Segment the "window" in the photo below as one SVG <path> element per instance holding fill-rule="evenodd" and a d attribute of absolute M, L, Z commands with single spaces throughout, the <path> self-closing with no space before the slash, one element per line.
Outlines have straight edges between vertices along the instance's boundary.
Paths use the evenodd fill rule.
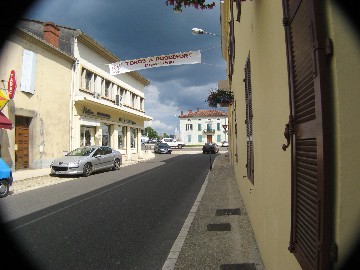
<path fill-rule="evenodd" d="M 112 85 L 110 81 L 105 80 L 105 86 L 104 93 L 105 97 L 111 98 L 111 89 Z"/>
<path fill-rule="evenodd" d="M 118 131 L 118 149 L 125 149 L 125 144 L 126 140 L 125 142 L 126 131 L 126 127 L 119 126 Z"/>
<path fill-rule="evenodd" d="M 213 131 L 212 128 L 212 124 L 210 123 L 211 124 L 207 124 L 207 132 L 212 132 Z"/>
<path fill-rule="evenodd" d="M 200 124 L 198 124 L 198 131 L 201 131 L 202 129 L 202 125 Z"/>
<path fill-rule="evenodd" d="M 221 135 L 217 135 L 217 142 L 221 142 Z"/>
<path fill-rule="evenodd" d="M 111 154 L 112 152 L 111 148 L 109 147 L 101 147 L 103 155 Z"/>
<path fill-rule="evenodd" d="M 247 177 L 254 185 L 254 161 L 253 138 L 253 128 L 252 121 L 253 117 L 252 110 L 252 97 L 251 76 L 250 51 L 247 59 L 245 67 L 245 80 L 244 78 L 245 86 L 245 91 L 246 113 L 246 118 L 245 125 L 246 123 L 247 145 L 247 162 L 246 166 L 247 170 Z"/>
<path fill-rule="evenodd" d="M 130 128 L 130 133 L 131 139 L 130 137 L 131 144 L 131 148 L 136 148 L 136 137 L 137 139 L 136 133 L 136 129 L 132 128 Z"/>
<path fill-rule="evenodd" d="M 102 146 L 110 146 L 110 142 L 109 138 L 110 132 L 110 126 L 108 125 L 103 125 L 102 128 Z"/>
<path fill-rule="evenodd" d="M 91 91 L 93 90 L 93 84 L 94 74 L 92 72 L 85 70 L 84 71 L 84 75 L 85 85 L 85 89 Z"/>
<path fill-rule="evenodd" d="M 191 135 L 188 135 L 188 142 L 191 142 Z"/>
<path fill-rule="evenodd" d="M 198 142 L 200 142 L 201 144 L 202 140 L 202 135 L 198 135 Z"/>
<path fill-rule="evenodd" d="M 193 130 L 193 125 L 191 124 L 186 124 L 186 131 Z"/>
<path fill-rule="evenodd" d="M 217 123 L 217 131 L 220 131 L 221 129 L 220 123 Z"/>
<path fill-rule="evenodd" d="M 136 96 L 132 93 L 131 94 L 131 105 L 134 109 L 135 107 L 135 100 Z"/>
<path fill-rule="evenodd" d="M 36 55 L 33 51 L 24 50 L 23 53 L 22 71 L 21 82 L 20 87 L 21 85 L 21 91 L 30 93 L 34 94 L 35 92 L 35 87 L 36 67 Z"/>

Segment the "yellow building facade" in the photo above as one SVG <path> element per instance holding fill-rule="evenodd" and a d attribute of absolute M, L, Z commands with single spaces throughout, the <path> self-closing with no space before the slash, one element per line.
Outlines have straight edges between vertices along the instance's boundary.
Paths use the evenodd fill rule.
<path fill-rule="evenodd" d="M 226 1 L 221 2 L 221 23 L 223 42 L 223 58 L 228 64 L 227 70 L 230 88 L 234 95 L 234 102 L 229 108 L 229 150 L 239 188 L 245 204 L 266 269 L 339 269 L 352 251 L 359 236 L 360 198 L 357 194 L 359 186 L 357 165 L 359 161 L 358 151 L 360 147 L 357 137 L 359 130 L 356 120 L 360 115 L 358 103 L 360 99 L 358 88 L 360 63 L 360 49 L 356 29 L 352 28 L 343 12 L 332 1 L 324 1 L 320 4 L 316 1 Z"/>

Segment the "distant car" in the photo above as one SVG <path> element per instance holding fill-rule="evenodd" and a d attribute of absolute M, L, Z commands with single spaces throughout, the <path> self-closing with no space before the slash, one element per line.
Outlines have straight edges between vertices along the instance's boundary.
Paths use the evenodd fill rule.
<path fill-rule="evenodd" d="M 202 148 L 203 154 L 208 153 L 212 153 L 214 154 L 219 152 L 219 148 L 217 144 L 212 142 L 210 143 L 205 143 L 205 144 Z"/>
<path fill-rule="evenodd" d="M 74 175 L 81 174 L 85 176 L 90 176 L 93 172 L 101 170 L 108 169 L 119 170 L 122 163 L 122 154 L 118 151 L 106 146 L 83 146 L 85 147 L 80 147 L 72 151 L 63 157 L 56 159 L 52 162 L 50 166 L 52 175 Z"/>
<path fill-rule="evenodd" d="M 154 147 L 154 152 L 156 153 L 163 154 L 161 153 L 166 154 L 171 154 L 172 151 L 170 146 L 166 143 L 157 143 Z"/>
<path fill-rule="evenodd" d="M 4 160 L 0 158 L 0 198 L 5 197 L 9 194 L 10 186 L 12 185 L 13 181 L 12 172 L 10 168 Z"/>
<path fill-rule="evenodd" d="M 224 147 L 228 147 L 229 145 L 227 141 L 223 141 L 221 146 Z"/>

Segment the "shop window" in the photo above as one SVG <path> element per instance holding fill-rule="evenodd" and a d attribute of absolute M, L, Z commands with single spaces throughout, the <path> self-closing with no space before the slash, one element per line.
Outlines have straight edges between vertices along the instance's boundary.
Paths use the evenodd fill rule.
<path fill-rule="evenodd" d="M 126 143 L 125 145 L 126 139 L 125 141 L 126 133 L 126 128 L 124 127 L 119 127 L 118 132 L 118 149 L 125 149 Z"/>
<path fill-rule="evenodd" d="M 92 145 L 92 140 L 93 136 L 91 135 L 95 133 L 94 128 L 82 126 L 81 128 L 80 141 L 80 146 L 88 146 Z"/>
<path fill-rule="evenodd" d="M 110 136 L 109 138 L 110 132 L 110 125 L 103 125 L 102 130 L 102 146 L 110 146 Z"/>
<path fill-rule="evenodd" d="M 131 139 L 130 137 L 131 148 L 136 148 L 136 137 L 137 139 L 136 133 L 136 129 L 132 128 L 130 128 L 130 133 Z"/>

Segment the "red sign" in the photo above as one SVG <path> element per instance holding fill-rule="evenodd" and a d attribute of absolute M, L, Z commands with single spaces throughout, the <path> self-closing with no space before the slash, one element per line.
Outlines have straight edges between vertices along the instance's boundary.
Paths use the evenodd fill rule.
<path fill-rule="evenodd" d="M 16 86 L 16 79 L 15 72 L 13 69 L 10 74 L 9 80 L 8 83 L 8 91 L 9 99 L 13 99 L 15 94 L 17 84 Z"/>

